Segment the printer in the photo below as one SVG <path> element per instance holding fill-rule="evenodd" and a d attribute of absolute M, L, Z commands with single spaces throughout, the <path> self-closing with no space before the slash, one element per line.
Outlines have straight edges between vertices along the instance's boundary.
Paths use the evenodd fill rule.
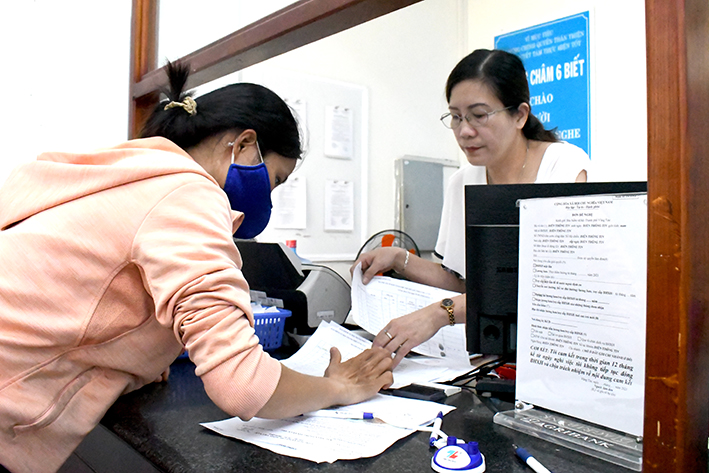
<path fill-rule="evenodd" d="M 313 333 L 321 321 L 333 321 L 343 324 L 351 308 L 351 296 L 350 285 L 338 274 L 330 268 L 320 265 L 302 263 L 297 254 L 283 243 L 267 243 L 234 238 L 243 261 L 242 272 L 250 287 L 253 301 L 282 308 L 291 311 L 292 315 L 286 319 L 285 332 L 297 335 L 308 335 Z"/>

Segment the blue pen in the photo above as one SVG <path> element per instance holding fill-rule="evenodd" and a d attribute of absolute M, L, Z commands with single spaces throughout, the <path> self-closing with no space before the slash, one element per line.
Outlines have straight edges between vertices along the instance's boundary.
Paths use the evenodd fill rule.
<path fill-rule="evenodd" d="M 517 456 L 521 459 L 533 470 L 537 473 L 552 473 L 547 468 L 543 466 L 540 462 L 533 457 L 523 448 L 517 446 L 513 444 L 513 447 Z"/>
<path fill-rule="evenodd" d="M 391 426 L 411 430 L 432 432 L 432 435 L 443 435 L 439 428 L 416 425 L 407 425 L 396 422 L 396 420 L 386 420 L 374 413 L 349 410 L 325 409 L 324 410 L 314 411 L 302 414 L 301 417 L 312 417 L 331 418 L 355 420 L 371 420 L 381 422 Z M 442 412 L 439 415 L 442 421 Z"/>
<path fill-rule="evenodd" d="M 342 410 L 321 410 L 307 413 L 302 415 L 309 417 L 325 417 L 330 418 L 353 419 L 359 419 L 370 420 L 375 419 L 374 413 L 365 412 L 361 412 Z"/>

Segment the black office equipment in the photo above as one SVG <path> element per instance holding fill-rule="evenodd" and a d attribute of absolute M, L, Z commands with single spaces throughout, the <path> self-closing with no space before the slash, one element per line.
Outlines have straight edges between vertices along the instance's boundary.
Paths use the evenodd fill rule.
<path fill-rule="evenodd" d="M 415 384 L 411 384 L 404 387 L 391 390 L 390 393 L 395 396 L 438 402 L 445 400 L 447 396 L 444 390 L 429 386 Z"/>
<path fill-rule="evenodd" d="M 242 271 L 251 288 L 291 289 L 301 284 L 305 278 L 300 262 L 295 252 L 278 243 L 262 243 L 252 240 L 245 240 L 235 239 L 235 243 L 240 252 L 243 262 Z"/>
<path fill-rule="evenodd" d="M 604 183 L 526 184 L 496 185 L 466 185 L 465 194 L 466 255 L 466 291 L 467 295 L 466 322 L 467 350 L 472 353 L 505 355 L 513 360 L 516 352 L 519 233 L 519 212 L 517 201 L 521 199 L 548 197 L 559 197 L 581 195 L 634 193 L 647 191 L 647 182 L 610 182 Z"/>
<path fill-rule="evenodd" d="M 282 302 L 282 308 L 292 311 L 292 316 L 285 320 L 285 329 L 288 333 L 302 335 L 311 335 L 322 321 L 333 321 L 343 324 L 351 307 L 350 286 L 341 276 L 328 267 L 312 264 L 302 264 L 296 253 L 282 243 L 269 243 L 246 240 L 234 239 L 243 261 L 242 271 L 252 291 L 258 291 L 264 293 L 269 299 L 276 299 Z"/>

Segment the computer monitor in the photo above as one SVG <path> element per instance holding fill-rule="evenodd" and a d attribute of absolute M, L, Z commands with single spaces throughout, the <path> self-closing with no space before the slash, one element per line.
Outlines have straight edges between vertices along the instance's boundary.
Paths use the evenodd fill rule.
<path fill-rule="evenodd" d="M 518 296 L 519 210 L 516 203 L 519 199 L 581 195 L 634 193 L 647 191 L 647 182 L 610 182 L 603 183 L 525 184 L 497 185 L 469 185 L 465 189 L 466 261 L 466 291 L 467 295 L 466 322 L 467 350 L 471 353 L 503 355 L 513 360 L 516 352 L 517 302 Z"/>

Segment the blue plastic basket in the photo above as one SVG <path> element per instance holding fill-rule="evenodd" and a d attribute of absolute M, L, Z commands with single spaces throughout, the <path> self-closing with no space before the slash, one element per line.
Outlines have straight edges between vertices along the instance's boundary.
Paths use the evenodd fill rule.
<path fill-rule="evenodd" d="M 291 311 L 283 309 L 278 309 L 278 312 L 254 313 L 255 327 L 255 332 L 264 350 L 273 350 L 281 347 L 283 336 L 285 323 L 285 319 L 291 315 Z"/>

